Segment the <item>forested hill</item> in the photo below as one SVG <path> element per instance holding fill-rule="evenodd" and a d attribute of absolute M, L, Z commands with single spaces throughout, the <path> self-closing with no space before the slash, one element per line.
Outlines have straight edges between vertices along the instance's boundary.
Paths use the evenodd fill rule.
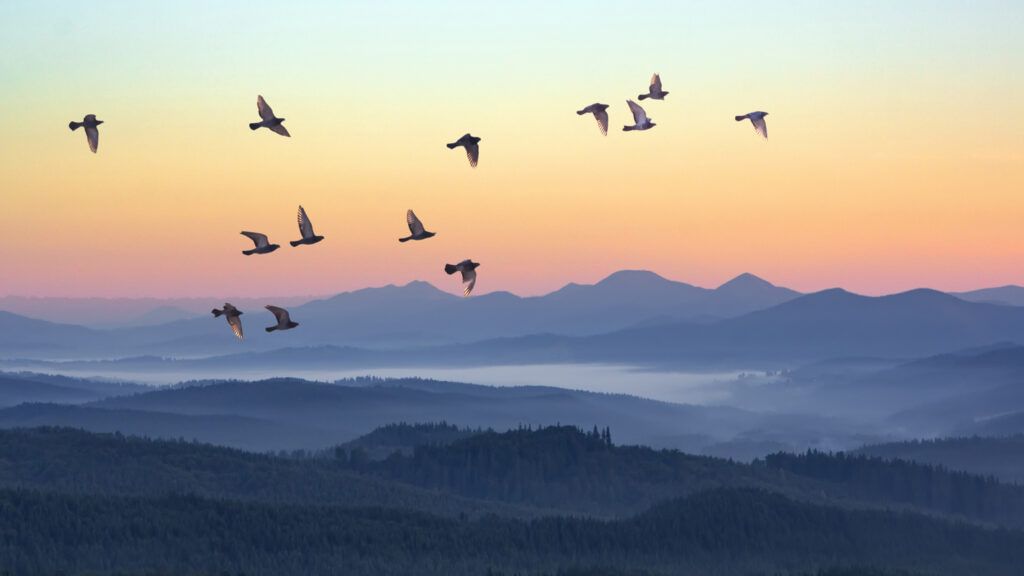
<path fill-rule="evenodd" d="M 491 502 L 473 501 L 454 495 L 420 489 L 410 485 L 384 481 L 349 471 L 329 460 L 280 457 L 191 442 L 143 439 L 115 434 L 98 434 L 64 428 L 35 428 L 29 429 L 0 430 L 0 487 L 28 488 L 69 493 L 115 496 L 162 496 L 174 493 L 186 493 L 215 498 L 283 504 L 301 504 L 352 507 L 378 506 L 422 511 L 451 516 L 495 513 L 511 516 L 537 515 L 538 511 Z"/>
<path fill-rule="evenodd" d="M 948 575 L 1005 576 L 1024 566 L 1024 533 L 980 528 L 920 516 L 877 511 L 854 511 L 795 502 L 779 495 L 748 489 L 721 489 L 669 502 L 631 519 L 604 521 L 569 518 L 546 518 L 527 522 L 490 516 L 474 520 L 446 519 L 420 513 L 391 510 L 288 506 L 209 500 L 193 496 L 173 496 L 151 499 L 104 497 L 1 490 L 0 561 L 11 574 L 102 574 L 107 573 L 293 575 L 348 574 L 355 575 L 481 575 L 491 568 L 521 573 L 552 572 L 567 566 L 597 566 L 614 569 L 646 570 L 656 574 L 733 576 L 813 570 L 823 566 L 865 564 Z"/>
<path fill-rule="evenodd" d="M 889 502 L 968 518 L 979 519 L 1017 528 L 1024 528 L 1024 487 L 1000 483 L 995 479 L 902 460 L 841 453 L 832 454 L 810 451 L 799 455 L 781 453 L 770 455 L 764 460 L 769 468 L 840 486 L 852 497 L 877 502 Z"/>
<path fill-rule="evenodd" d="M 865 446 L 854 453 L 889 458 L 897 458 L 935 465 L 976 474 L 995 477 L 1004 482 L 1024 484 L 1024 433 L 1012 436 L 1000 437 L 984 437 L 980 436 L 907 441 Z"/>

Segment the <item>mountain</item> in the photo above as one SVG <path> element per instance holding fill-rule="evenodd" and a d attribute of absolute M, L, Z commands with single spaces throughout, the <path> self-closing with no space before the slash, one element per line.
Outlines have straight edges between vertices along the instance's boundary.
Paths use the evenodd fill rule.
<path fill-rule="evenodd" d="M 750 489 L 722 489 L 665 502 L 636 517 L 604 522 L 578 517 L 549 518 L 526 521 L 487 516 L 475 520 L 440 517 L 415 511 L 372 508 L 350 509 L 326 506 L 289 506 L 210 499 L 191 495 L 172 495 L 156 498 L 110 497 L 9 490 L 0 490 L 0 508 L 12 529 L 0 543 L 0 555 L 25 574 L 241 574 L 279 576 L 337 574 L 340 567 L 353 576 L 389 574 L 463 576 L 500 573 L 537 574 L 660 574 L 737 576 L 808 572 L 831 566 L 871 565 L 938 575 L 1000 576 L 1016 573 L 1024 561 L 1024 536 L 1018 531 L 989 529 L 893 511 L 865 511 L 800 503 L 776 494 Z M 847 571 L 834 574 L 862 575 L 866 572 Z"/>
<path fill-rule="evenodd" d="M 965 292 L 955 292 L 950 294 L 966 301 L 989 303 L 1001 305 L 1016 306 L 1024 306 L 1024 287 L 1013 285 L 982 289 Z"/>
<path fill-rule="evenodd" d="M 96 331 L 75 325 L 53 323 L 22 316 L 4 311 L 0 311 L 0 357 L 14 357 L 20 355 L 40 355 L 44 357 L 59 357 L 75 356 L 81 349 L 91 349 L 94 342 L 103 336 Z"/>
<path fill-rule="evenodd" d="M 1020 484 L 1024 485 L 1024 434 L 1006 437 L 964 437 L 906 441 L 864 446 L 853 453 L 892 459 L 896 458 L 943 467 L 947 469 L 964 471 L 976 475 L 994 477 L 1003 482 Z"/>
<path fill-rule="evenodd" d="M 166 438 L 185 438 L 255 450 L 280 449 L 319 449 L 351 440 L 378 427 L 397 422 L 447 422 L 458 427 L 506 429 L 569 423 L 585 428 L 614 425 L 621 442 L 685 449 L 692 452 L 716 448 L 720 443 L 767 435 L 786 449 L 859 445 L 871 439 L 848 433 L 845 423 L 814 416 L 801 416 L 784 413 L 761 414 L 724 407 L 706 407 L 665 403 L 628 396 L 543 387 L 493 387 L 409 378 L 389 380 L 371 379 L 349 380 L 330 384 L 294 379 L 274 379 L 259 381 L 222 381 L 194 384 L 105 399 L 76 407 L 38 404 L 26 405 L 0 410 L 0 427 L 55 425 Z"/>
<path fill-rule="evenodd" d="M 969 302 L 932 290 L 918 290 L 882 297 L 861 296 L 837 289 L 802 296 L 770 308 L 710 324 L 677 323 L 623 330 L 586 338 L 531 337 L 480 342 L 450 356 L 492 357 L 504 362 L 554 361 L 613 362 L 686 366 L 747 366 L 784 367 L 831 358 L 850 357 L 915 358 L 1003 341 L 1024 341 L 1024 309 Z"/>
<path fill-rule="evenodd" d="M 187 356 L 205 356 L 242 350 L 257 351 L 286 346 L 336 345 L 376 349 L 391 349 L 465 343 L 492 338 L 544 333 L 567 335 L 592 335 L 634 326 L 654 325 L 686 319 L 708 321 L 742 314 L 794 298 L 799 294 L 745 274 L 715 289 L 700 288 L 642 271 L 620 271 L 593 285 L 571 284 L 544 296 L 520 297 L 503 291 L 467 298 L 458 297 L 422 282 L 352 291 L 290 307 L 292 316 L 303 328 L 286 334 L 266 334 L 258 327 L 270 323 L 269 314 L 243 300 L 234 303 L 249 313 L 242 318 L 247 337 L 244 345 L 236 342 L 223 322 L 209 317 L 208 310 L 221 301 L 208 302 L 200 318 L 185 317 L 177 308 L 150 307 L 144 315 L 121 319 L 122 325 L 130 322 L 136 326 L 95 332 L 84 342 L 54 332 L 43 339 L 66 356 L 22 346 L 9 349 L 0 340 L 0 356 L 63 357 L 73 355 L 79 358 L 125 356 L 148 354 Z M 100 301 L 97 306 L 102 309 L 121 304 Z M 161 317 L 175 320 L 153 325 Z M 82 317 L 81 309 L 67 316 Z"/>
<path fill-rule="evenodd" d="M 213 305 L 228 300 L 239 306 L 257 307 L 268 301 L 274 301 L 283 306 L 297 305 L 309 301 L 310 297 L 239 298 L 218 296 L 209 298 L 144 298 L 48 297 L 0 296 L 0 309 L 19 315 L 51 322 L 84 326 L 92 328 L 108 328 L 142 326 L 190 318 L 208 314 Z"/>
<path fill-rule="evenodd" d="M 465 499 L 456 495 L 426 491 L 404 484 L 385 482 L 349 471 L 330 460 L 301 457 L 272 456 L 198 443 L 173 440 L 155 440 L 118 434 L 96 434 L 68 428 L 46 427 L 0 431 L 0 488 L 26 487 L 54 492 L 115 496 L 157 497 L 186 492 L 206 497 L 280 504 L 298 504 L 352 508 L 374 506 L 414 510 L 448 516 L 494 513 L 515 517 L 536 515 L 540 510 L 528 506 L 514 507 Z"/>

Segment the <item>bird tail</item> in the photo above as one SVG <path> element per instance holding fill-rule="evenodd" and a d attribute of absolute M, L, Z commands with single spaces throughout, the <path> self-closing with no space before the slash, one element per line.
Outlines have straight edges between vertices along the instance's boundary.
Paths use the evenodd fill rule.
<path fill-rule="evenodd" d="M 83 125 L 82 123 L 71 121 L 69 124 L 69 129 L 73 131 L 77 129 Z"/>
<path fill-rule="evenodd" d="M 261 125 L 260 123 L 249 123 L 249 125 L 250 129 L 254 131 L 258 129 Z"/>
<path fill-rule="evenodd" d="M 292 247 L 296 247 L 304 242 L 300 241 L 302 240 L 299 240 L 295 241 L 291 241 L 289 242 Z"/>
<path fill-rule="evenodd" d="M 278 329 L 278 327 L 276 326 L 273 326 L 265 328 L 265 331 L 269 333 L 274 331 Z"/>
<path fill-rule="evenodd" d="M 746 117 L 742 115 L 737 115 L 739 116 L 735 116 L 735 120 L 738 122 L 743 121 Z"/>
<path fill-rule="evenodd" d="M 642 94 L 638 96 L 638 99 L 641 100 L 641 101 L 646 99 L 650 97 L 649 96 L 648 94 Z"/>
<path fill-rule="evenodd" d="M 449 275 L 453 274 L 458 270 L 457 266 L 450 264 L 446 264 L 445 267 L 445 272 Z"/>
<path fill-rule="evenodd" d="M 453 149 L 459 145 L 456 143 L 449 143 L 445 145 L 450 149 Z"/>
<path fill-rule="evenodd" d="M 246 250 L 242 251 L 243 254 L 247 256 L 251 255 L 255 253 L 255 250 L 253 249 L 249 250 Z"/>
<path fill-rule="evenodd" d="M 211 311 L 214 317 L 219 317 L 225 313 L 221 310 L 218 309 L 214 309 Z"/>
<path fill-rule="evenodd" d="M 636 129 L 634 126 L 624 126 L 623 129 L 623 131 L 632 131 Z"/>
<path fill-rule="evenodd" d="M 403 242 L 402 243 L 412 240 L 412 236 L 408 236 L 408 237 L 399 238 L 399 242 Z"/>

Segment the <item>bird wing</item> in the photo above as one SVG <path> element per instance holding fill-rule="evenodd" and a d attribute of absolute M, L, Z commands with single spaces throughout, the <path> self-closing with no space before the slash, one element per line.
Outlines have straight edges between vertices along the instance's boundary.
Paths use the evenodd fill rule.
<path fill-rule="evenodd" d="M 256 248 L 261 248 L 265 247 L 269 245 L 269 241 L 267 236 L 263 234 L 255 232 L 246 231 L 242 231 L 241 234 L 247 237 L 254 242 Z"/>
<path fill-rule="evenodd" d="M 662 92 L 662 85 L 659 74 L 655 73 L 652 77 L 650 83 L 650 94 L 656 94 Z"/>
<path fill-rule="evenodd" d="M 464 285 L 464 296 L 469 296 L 475 286 L 475 284 L 477 277 L 476 269 L 463 268 L 461 272 Z"/>
<path fill-rule="evenodd" d="M 764 138 L 767 139 L 768 137 L 766 121 L 763 115 L 759 117 L 755 118 L 751 117 L 750 119 L 754 127 L 756 132 Z"/>
<path fill-rule="evenodd" d="M 627 103 L 631 111 L 636 125 L 640 125 L 647 121 L 647 117 L 646 113 L 642 107 L 635 102 L 631 100 L 627 100 Z"/>
<path fill-rule="evenodd" d="M 609 121 L 609 117 L 607 111 L 599 109 L 593 112 L 595 118 L 602 134 L 607 136 Z"/>
<path fill-rule="evenodd" d="M 271 131 L 286 137 L 290 137 L 290 134 L 283 124 L 278 124 L 273 126 L 268 127 Z"/>
<path fill-rule="evenodd" d="M 234 335 L 240 340 L 244 340 L 243 330 L 241 321 L 240 316 L 236 315 L 227 315 L 227 321 Z"/>
<path fill-rule="evenodd" d="M 470 164 L 472 167 L 476 167 L 478 163 L 479 157 L 479 147 L 477 143 L 467 142 L 464 146 L 466 150 L 466 154 Z"/>
<path fill-rule="evenodd" d="M 303 238 L 306 239 L 311 238 L 315 236 L 312 225 L 303 207 L 299 205 L 297 219 L 300 232 Z"/>
<path fill-rule="evenodd" d="M 272 109 L 267 103 L 261 95 L 258 95 L 257 104 L 259 116 L 264 120 L 273 120 L 275 117 L 274 113 Z"/>
<path fill-rule="evenodd" d="M 94 153 L 96 153 L 98 148 L 98 143 L 99 137 L 98 128 L 95 126 L 90 126 L 86 125 L 85 130 L 90 150 Z"/>
<path fill-rule="evenodd" d="M 275 317 L 280 325 L 284 325 L 290 322 L 290 317 L 288 311 L 282 308 L 270 305 L 264 307 L 271 312 Z"/>
<path fill-rule="evenodd" d="M 422 234 L 425 230 L 423 225 L 413 211 L 410 208 L 407 212 L 407 223 L 410 231 L 412 235 L 416 236 Z"/>

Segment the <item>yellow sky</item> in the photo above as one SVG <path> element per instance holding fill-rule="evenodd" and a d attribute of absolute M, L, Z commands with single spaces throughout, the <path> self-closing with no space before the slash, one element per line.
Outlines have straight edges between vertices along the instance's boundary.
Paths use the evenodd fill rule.
<path fill-rule="evenodd" d="M 608 5 L 602 17 L 534 3 L 515 10 L 453 2 L 427 9 L 401 3 L 341 11 L 314 3 L 297 10 L 276 5 L 277 21 L 264 23 L 243 6 L 226 3 L 171 35 L 160 30 L 171 8 L 106 4 L 97 15 L 78 5 L 61 19 L 14 2 L 0 13 L 4 125 L 0 141 L 0 294 L 153 296 L 319 294 L 421 278 L 456 292 L 458 282 L 443 275 L 443 264 L 469 258 L 482 262 L 478 290 L 541 294 L 571 281 L 592 282 L 620 268 L 644 268 L 699 285 L 716 285 L 745 270 L 803 291 L 839 285 L 869 294 L 926 286 L 953 290 L 1024 281 L 1024 134 L 1017 119 L 1024 116 L 1024 44 L 1017 33 L 1024 9 L 1010 3 L 940 6 L 938 15 L 911 21 L 911 6 L 858 21 L 856 5 L 736 15 L 706 3 L 652 5 L 651 37 L 623 27 L 626 12 Z M 627 99 L 643 91 L 652 72 L 661 72 L 669 98 L 644 105 L 658 126 L 644 133 L 623 133 Z M 285 119 L 293 138 L 248 130 L 260 92 Z M 99 155 L 89 154 L 83 134 L 68 131 L 67 122 L 93 111 L 103 120 Z M 313 247 L 290 248 L 300 202 L 326 240 Z M 244 258 L 242 229 L 263 231 L 284 248 L 268 256 Z M 610 104 L 612 130 L 606 138 L 573 111 L 596 100 Z M 424 242 L 399 244 L 406 208 L 413 208 L 437 237 Z M 482 138 L 480 168 L 470 169 L 462 153 L 443 146 L 468 131 Z M 770 111 L 768 143 L 731 117 L 756 109 Z"/>

